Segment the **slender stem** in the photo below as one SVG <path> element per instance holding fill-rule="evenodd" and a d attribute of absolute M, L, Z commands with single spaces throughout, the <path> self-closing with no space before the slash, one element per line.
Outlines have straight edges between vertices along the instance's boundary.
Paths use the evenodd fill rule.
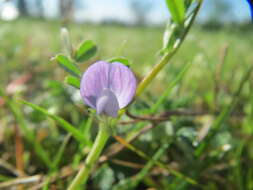
<path fill-rule="evenodd" d="M 179 42 L 179 44 L 177 44 L 175 48 L 174 48 L 169 52 L 163 56 L 160 62 L 154 66 L 154 67 L 148 75 L 142 80 L 137 89 L 136 96 L 136 97 L 139 96 L 150 83 L 157 75 L 169 61 L 174 55 L 176 53 L 183 42 L 185 38 L 193 24 L 194 21 L 203 1 L 201 0 L 199 0 L 198 4 L 189 23 L 186 27 L 184 32 Z"/>
<path fill-rule="evenodd" d="M 177 51 L 172 51 L 172 52 L 167 54 L 164 56 L 163 57 L 159 63 L 155 65 L 155 66 L 147 76 L 142 80 L 137 89 L 136 96 L 139 96 L 148 85 L 157 75 L 163 67 L 167 64 L 170 59 L 176 52 Z"/>
<path fill-rule="evenodd" d="M 98 159 L 109 137 L 110 136 L 108 131 L 107 130 L 106 126 L 100 126 L 99 131 L 91 150 L 86 159 L 84 164 L 77 175 L 74 179 L 71 184 L 68 188 L 67 190 L 76 190 L 81 186 L 79 185 L 85 184 L 88 178 L 90 173 Z"/>

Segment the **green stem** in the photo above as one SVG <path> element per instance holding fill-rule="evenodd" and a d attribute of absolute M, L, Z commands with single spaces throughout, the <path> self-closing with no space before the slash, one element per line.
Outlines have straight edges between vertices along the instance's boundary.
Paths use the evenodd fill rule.
<path fill-rule="evenodd" d="M 155 65 L 155 66 L 147 76 L 142 80 L 137 89 L 136 96 L 136 97 L 140 95 L 144 90 L 151 82 L 164 67 L 174 55 L 178 50 L 183 42 L 189 31 L 192 26 L 194 21 L 203 1 L 201 0 L 199 0 L 195 10 L 188 25 L 186 27 L 183 33 L 179 42 L 171 51 L 164 55 L 159 63 Z"/>
<path fill-rule="evenodd" d="M 99 131 L 91 150 L 89 153 L 89 154 L 86 159 L 84 164 L 77 175 L 74 179 L 71 184 L 68 188 L 67 190 L 76 190 L 81 186 L 79 185 L 85 184 L 88 178 L 90 173 L 99 157 L 110 135 L 106 127 L 107 126 L 100 126 Z"/>
<path fill-rule="evenodd" d="M 139 96 L 148 85 L 157 75 L 163 67 L 167 64 L 170 59 L 176 52 L 177 51 L 172 51 L 172 52 L 165 55 L 158 64 L 156 64 L 149 74 L 142 80 L 137 89 L 136 96 Z"/>

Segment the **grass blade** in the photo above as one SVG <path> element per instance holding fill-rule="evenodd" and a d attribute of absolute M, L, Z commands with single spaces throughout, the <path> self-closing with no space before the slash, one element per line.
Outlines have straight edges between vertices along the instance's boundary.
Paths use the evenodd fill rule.
<path fill-rule="evenodd" d="M 56 152 L 56 156 L 54 158 L 52 166 L 52 170 L 57 171 L 59 165 L 63 156 L 64 152 L 69 141 L 71 136 L 69 133 L 64 139 L 57 153 Z"/>
<path fill-rule="evenodd" d="M 34 133 L 29 130 L 28 129 L 22 113 L 20 110 L 21 110 L 16 102 L 13 101 L 8 98 L 5 98 L 6 103 L 10 110 L 13 114 L 17 122 L 23 133 L 26 140 L 32 145 L 35 152 L 43 163 L 49 168 L 51 168 L 52 165 L 50 160 L 49 157 L 50 157 L 48 153 L 44 150 L 40 143 L 36 140 L 36 135 L 35 137 Z"/>
<path fill-rule="evenodd" d="M 43 108 L 39 106 L 23 100 L 21 100 L 21 104 L 22 103 L 43 114 L 49 117 L 54 120 L 63 128 L 67 131 L 78 141 L 82 142 L 84 141 L 84 137 L 80 132 L 79 130 L 78 130 L 73 126 L 65 120 L 57 116 L 50 113 L 46 110 Z"/>
<path fill-rule="evenodd" d="M 223 123 L 227 120 L 230 114 L 236 105 L 238 101 L 238 97 L 239 97 L 245 84 L 249 79 L 253 70 L 253 66 L 251 66 L 244 74 L 239 84 L 238 88 L 235 93 L 232 99 L 230 104 L 226 107 L 223 110 L 215 121 L 212 127 L 212 132 L 209 133 L 206 137 L 204 141 L 204 142 L 201 143 L 197 149 L 196 148 L 195 155 L 198 157 L 200 157 L 202 153 L 208 145 L 213 136 L 215 135 L 220 128 Z"/>
<path fill-rule="evenodd" d="M 154 104 L 150 110 L 150 113 L 153 113 L 157 111 L 158 109 L 164 102 L 174 88 L 178 83 L 179 82 L 180 82 L 187 72 L 188 70 L 192 65 L 192 63 L 187 63 L 189 64 L 186 64 L 179 74 L 176 77 L 168 86 L 164 92 L 160 97 L 156 103 Z"/>
<path fill-rule="evenodd" d="M 120 181 L 120 183 L 116 184 L 113 188 L 113 190 L 124 190 L 124 189 L 128 190 L 136 188 L 143 178 L 145 178 L 145 177 L 155 164 L 165 152 L 167 150 L 171 143 L 171 140 L 170 142 L 164 143 L 155 153 L 151 160 L 148 161 L 148 162 L 142 170 L 136 175 L 134 177 L 128 178 L 124 180 Z"/>
<path fill-rule="evenodd" d="M 166 165 L 159 161 L 154 160 L 143 152 L 127 142 L 125 140 L 118 136 L 114 136 L 114 137 L 117 141 L 125 146 L 125 147 L 134 152 L 139 156 L 146 160 L 153 160 L 156 165 L 162 168 L 167 170 L 168 171 L 173 175 L 179 178 L 184 180 L 190 184 L 197 186 L 199 186 L 199 184 L 193 179 L 184 175 L 181 173 L 177 171 L 172 169 Z"/>

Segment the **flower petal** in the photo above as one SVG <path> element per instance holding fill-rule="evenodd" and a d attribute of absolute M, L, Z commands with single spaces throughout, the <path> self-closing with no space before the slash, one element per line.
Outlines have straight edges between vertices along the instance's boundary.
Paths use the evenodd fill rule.
<path fill-rule="evenodd" d="M 111 64 L 109 76 L 109 87 L 116 96 L 119 104 L 120 109 L 123 108 L 129 104 L 133 98 L 135 94 L 136 88 L 136 79 L 132 71 L 126 66 L 118 62 L 113 62 Z"/>
<path fill-rule="evenodd" d="M 96 104 L 98 97 L 100 97 L 103 90 L 107 88 L 108 88 L 108 77 L 109 69 L 110 65 L 106 62 L 102 61 L 98 61 L 89 67 L 83 75 L 81 81 L 80 87 L 80 91 L 81 95 L 85 102 L 87 104 L 91 107 L 95 109 L 96 109 Z"/>
<path fill-rule="evenodd" d="M 115 95 L 111 90 L 107 89 L 106 89 L 104 90 L 103 90 L 101 95 L 97 100 L 96 106 L 97 114 L 103 114 L 114 117 L 117 117 L 119 108 L 119 105 L 117 99 Z"/>

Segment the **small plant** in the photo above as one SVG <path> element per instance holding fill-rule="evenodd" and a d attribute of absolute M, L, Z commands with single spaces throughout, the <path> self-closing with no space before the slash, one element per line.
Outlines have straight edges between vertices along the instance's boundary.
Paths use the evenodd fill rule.
<path fill-rule="evenodd" d="M 85 103 L 91 108 L 96 110 L 97 118 L 99 122 L 99 131 L 96 139 L 81 169 L 67 190 L 73 190 L 78 189 L 80 185 L 85 184 L 90 173 L 97 161 L 99 156 L 103 149 L 110 135 L 113 134 L 113 130 L 120 121 L 122 116 L 127 110 L 127 106 L 133 99 L 133 97 L 138 98 L 150 83 L 155 79 L 158 74 L 170 60 L 180 47 L 193 23 L 202 3 L 202 0 L 198 0 L 194 1 L 190 0 L 182 1 L 184 0 L 176 1 L 166 0 L 169 9 L 172 17 L 165 30 L 163 47 L 160 52 L 162 57 L 159 63 L 152 68 L 147 76 L 145 76 L 139 84 L 136 92 L 136 80 L 131 68 L 123 64 L 129 61 L 124 61 L 120 58 L 112 59 L 110 63 L 105 61 L 99 61 L 90 66 L 83 74 L 78 67 L 78 63 L 87 61 L 95 55 L 97 49 L 93 42 L 89 40 L 85 41 L 75 51 L 73 48 L 68 31 L 65 29 L 62 30 L 62 40 L 66 55 L 60 54 L 55 56 L 54 60 L 56 60 L 61 67 L 67 71 L 70 75 L 66 77 L 66 82 L 71 85 L 77 88 L 80 88 L 81 95 Z"/>
<path fill-rule="evenodd" d="M 39 82 L 48 89 L 42 91 L 48 95 L 42 98 L 41 92 L 37 94 L 32 91 L 33 98 L 38 97 L 44 107 L 23 100 L 23 84 L 32 79 L 32 74 L 41 72 L 29 73 L 12 82 L 5 90 L 0 87 L 0 106 L 6 106 L 7 114 L 13 118 L 15 126 L 15 135 L 9 135 L 11 140 L 15 140 L 17 150 L 15 154 L 18 172 L 8 169 L 20 179 L 5 183 L 7 175 L 0 175 L 0 189 L 13 186 L 29 188 L 35 183 L 31 189 L 51 189 L 51 184 L 55 184 L 57 189 L 77 190 L 82 189 L 121 190 L 147 189 L 148 186 L 157 189 L 220 189 L 227 186 L 242 189 L 253 189 L 252 179 L 253 171 L 248 165 L 252 159 L 251 145 L 253 109 L 252 74 L 253 66 L 248 67 L 244 65 L 239 68 L 245 67 L 243 71 L 225 63 L 228 49 L 228 45 L 222 48 L 220 62 L 216 58 L 208 59 L 208 53 L 204 49 L 195 57 L 197 61 L 190 61 L 182 66 L 169 64 L 184 42 L 202 5 L 202 0 L 164 0 L 172 17 L 167 24 L 163 36 L 163 42 L 157 50 L 158 63 L 145 65 L 148 74 L 137 75 L 138 62 L 131 62 L 119 52 L 115 55 L 96 57 L 96 53 L 100 50 L 92 40 L 85 39 L 77 48 L 70 36 L 75 30 L 68 31 L 65 27 L 61 29 L 61 39 L 63 52 L 55 55 L 52 59 L 52 64 L 46 66 L 47 77 L 43 76 Z M 66 72 L 64 82 L 53 80 L 43 80 L 51 76 L 48 72 L 50 66 L 63 68 L 55 71 Z M 168 78 L 161 85 L 161 94 L 156 93 L 156 85 L 161 74 Z M 144 55 L 152 59 L 152 54 L 146 49 L 153 44 L 147 40 L 144 46 L 136 47 L 148 52 Z M 190 46 L 184 49 L 188 54 L 192 54 L 191 50 L 197 43 L 192 46 L 192 39 L 188 37 Z M 187 72 L 193 66 L 193 62 L 200 62 L 191 72 Z M 218 49 L 210 47 L 211 42 L 206 42 L 209 51 Z M 194 43 L 202 40 L 201 36 L 196 35 Z M 41 122 L 48 121 L 47 131 Z M 15 53 L 21 54 L 17 48 L 8 57 Z M 25 104 L 24 113 L 19 102 Z M 144 94 L 150 85 L 152 91 Z M 30 170 L 26 172 L 26 165 L 31 165 Z M 0 168 L 6 165 L 0 160 Z M 36 174 L 36 176 L 25 175 L 21 172 L 29 174 Z M 245 159 L 241 159 L 243 154 L 247 154 Z M 234 52 L 233 59 L 239 55 Z M 199 76 L 197 83 L 193 78 Z M 251 10 L 252 1 L 248 0 Z M 24 146 L 22 146 L 22 137 L 24 137 Z M 116 46 L 110 44 L 114 51 Z M 170 70 L 168 74 L 167 64 Z"/>

